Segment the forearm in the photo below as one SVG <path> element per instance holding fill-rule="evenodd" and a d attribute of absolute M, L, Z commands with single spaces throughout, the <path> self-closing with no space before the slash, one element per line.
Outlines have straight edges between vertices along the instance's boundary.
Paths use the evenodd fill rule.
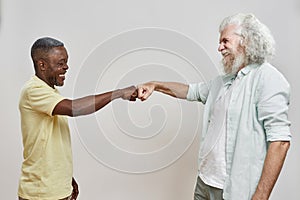
<path fill-rule="evenodd" d="M 115 99 L 120 98 L 121 96 L 120 90 L 116 90 L 116 91 L 104 93 L 102 94 L 88 96 L 78 99 L 72 100 L 72 116 L 77 116 L 90 114 L 95 112 L 99 110 Z"/>
<path fill-rule="evenodd" d="M 186 99 L 187 94 L 188 92 L 188 88 L 189 86 L 185 84 L 176 82 L 152 82 L 155 86 L 154 90 L 174 97 L 182 99 Z"/>
<path fill-rule="evenodd" d="M 126 88 L 120 89 L 114 91 L 108 92 L 101 94 L 96 95 L 92 95 L 77 99 L 73 100 L 64 99 L 56 105 L 52 113 L 52 115 L 66 115 L 74 117 L 77 116 L 90 114 L 99 110 L 115 99 L 120 98 L 124 99 L 125 100 L 135 101 L 137 95 L 135 86 L 131 86 Z"/>
<path fill-rule="evenodd" d="M 269 147 L 268 150 L 265 160 L 261 177 L 254 195 L 253 194 L 252 200 L 266 200 L 268 199 L 277 180 L 283 165 L 290 143 L 288 142 L 279 141 L 277 142 L 272 142 Z"/>

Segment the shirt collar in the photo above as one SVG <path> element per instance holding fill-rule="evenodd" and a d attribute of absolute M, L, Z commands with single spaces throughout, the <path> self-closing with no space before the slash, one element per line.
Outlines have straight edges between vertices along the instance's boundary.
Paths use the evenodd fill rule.
<path fill-rule="evenodd" d="M 241 78 L 239 77 L 245 76 L 253 69 L 258 67 L 258 65 L 256 64 L 252 64 L 248 65 L 240 70 L 237 74 L 227 74 L 223 76 L 223 80 L 224 86 L 231 85 L 232 83 L 236 78 L 237 77 Z"/>
<path fill-rule="evenodd" d="M 233 81 L 236 77 L 236 74 L 227 74 L 223 76 L 223 80 L 224 86 L 226 86 L 231 85 Z"/>
<path fill-rule="evenodd" d="M 238 77 L 245 76 L 253 69 L 258 67 L 258 65 L 256 64 L 252 64 L 248 65 L 240 70 L 237 75 Z"/>

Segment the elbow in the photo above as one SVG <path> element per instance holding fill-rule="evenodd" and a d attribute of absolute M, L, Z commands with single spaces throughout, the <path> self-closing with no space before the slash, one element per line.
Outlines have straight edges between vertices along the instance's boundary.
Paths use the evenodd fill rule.
<path fill-rule="evenodd" d="M 82 108 L 80 104 L 73 103 L 75 102 L 71 100 L 67 100 L 66 102 L 68 102 L 64 105 L 63 109 L 64 115 L 66 115 L 70 117 L 76 117 L 82 115 Z"/>
<path fill-rule="evenodd" d="M 76 117 L 76 115 L 71 111 L 70 113 L 66 114 L 67 116 L 72 117 Z"/>

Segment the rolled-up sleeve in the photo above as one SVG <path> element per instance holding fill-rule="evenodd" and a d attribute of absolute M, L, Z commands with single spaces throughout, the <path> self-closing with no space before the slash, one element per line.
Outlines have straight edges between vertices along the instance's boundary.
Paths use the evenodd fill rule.
<path fill-rule="evenodd" d="M 203 103 L 204 105 L 206 102 L 209 91 L 209 87 L 207 83 L 202 82 L 200 83 L 189 84 L 189 87 L 187 95 L 187 100 L 192 101 L 199 101 Z"/>
<path fill-rule="evenodd" d="M 290 86 L 282 74 L 275 69 L 269 68 L 261 77 L 261 83 L 259 87 L 258 94 L 259 92 L 258 99 L 257 108 L 258 116 L 258 120 L 262 123 L 266 133 L 267 141 L 271 142 L 274 141 L 291 141 L 290 124 L 291 124 L 288 118 L 288 109 L 290 98 Z"/>

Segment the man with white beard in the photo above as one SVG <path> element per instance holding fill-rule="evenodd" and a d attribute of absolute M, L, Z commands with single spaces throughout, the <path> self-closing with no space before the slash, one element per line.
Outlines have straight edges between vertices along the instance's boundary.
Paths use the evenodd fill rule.
<path fill-rule="evenodd" d="M 185 84 L 174 82 L 160 82 L 154 81 L 138 85 L 138 98 L 144 101 L 151 95 L 154 90 L 178 98 L 202 102 L 205 106 L 199 158 L 199 173 L 194 194 L 194 200 L 249 200 L 264 200 L 268 199 L 280 173 L 290 144 L 291 135 L 289 129 L 290 123 L 287 116 L 290 92 L 290 86 L 281 73 L 273 66 L 269 62 L 274 54 L 274 40 L 268 28 L 263 24 L 252 14 L 238 14 L 225 18 L 219 28 L 220 35 L 218 51 L 223 55 L 222 62 L 224 73 L 208 83 Z"/>

